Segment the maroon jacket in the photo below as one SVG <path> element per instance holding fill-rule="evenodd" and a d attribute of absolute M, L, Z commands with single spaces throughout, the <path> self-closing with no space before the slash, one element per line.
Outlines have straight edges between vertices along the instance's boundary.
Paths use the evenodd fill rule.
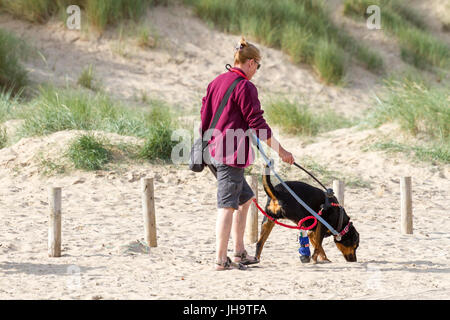
<path fill-rule="evenodd" d="M 248 80 L 244 79 L 238 83 L 231 95 L 215 128 L 209 147 L 210 154 L 218 161 L 230 166 L 244 168 L 253 163 L 254 159 L 254 152 L 250 145 L 250 141 L 247 130 L 256 129 L 252 131 L 262 140 L 266 140 L 272 136 L 272 132 L 270 128 L 263 117 L 264 112 L 261 108 L 256 87 Z M 235 72 L 228 71 L 215 78 L 208 86 L 206 96 L 202 98 L 201 119 L 201 135 L 211 124 L 215 113 L 228 88 L 240 75 Z M 231 68 L 233 69 L 245 74 L 240 68 Z"/>

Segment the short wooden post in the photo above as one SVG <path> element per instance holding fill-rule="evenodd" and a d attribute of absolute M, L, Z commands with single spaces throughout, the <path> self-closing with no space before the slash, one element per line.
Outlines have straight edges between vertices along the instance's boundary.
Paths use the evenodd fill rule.
<path fill-rule="evenodd" d="M 258 210 L 254 203 L 253 202 L 250 208 L 250 211 L 247 216 L 246 226 L 246 230 L 245 235 L 247 244 L 248 243 L 256 243 L 258 240 Z M 258 201 L 258 176 L 252 174 L 251 179 L 251 187 L 255 195 L 256 201 Z"/>
<path fill-rule="evenodd" d="M 413 234 L 412 206 L 412 194 L 411 181 L 411 177 L 403 177 L 400 179 L 401 199 L 401 234 Z"/>
<path fill-rule="evenodd" d="M 155 218 L 154 188 L 153 178 L 141 178 L 142 202 L 143 213 L 144 227 L 144 237 L 146 244 L 150 247 L 157 247 L 156 225 Z"/>
<path fill-rule="evenodd" d="M 62 192 L 60 187 L 52 187 L 48 189 L 49 204 L 50 210 L 49 214 L 48 233 L 48 257 L 61 257 L 61 194 Z"/>
<path fill-rule="evenodd" d="M 333 190 L 336 197 L 338 201 L 341 206 L 344 206 L 344 192 L 345 186 L 343 181 L 338 180 L 334 180 L 333 183 Z"/>

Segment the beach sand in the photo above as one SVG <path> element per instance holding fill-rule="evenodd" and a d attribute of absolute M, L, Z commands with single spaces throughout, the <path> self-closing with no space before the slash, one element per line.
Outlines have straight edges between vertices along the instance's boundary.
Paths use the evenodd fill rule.
<path fill-rule="evenodd" d="M 76 171 L 48 178 L 37 173 L 40 160 L 35 155 L 51 146 L 52 154 L 62 154 L 64 144 L 76 135 L 77 131 L 59 132 L 44 138 L 32 138 L 5 149 L 0 154 L 0 209 L 2 216 L 0 250 L 0 299 L 323 299 L 447 299 L 449 291 L 449 223 L 445 211 L 448 205 L 449 172 L 416 164 L 410 165 L 395 159 L 388 159 L 374 152 L 360 153 L 357 141 L 371 132 L 345 133 L 341 130 L 333 135 L 338 142 L 324 138 L 303 148 L 295 146 L 295 138 L 281 137 L 299 160 L 305 153 L 335 170 L 355 174 L 371 183 L 371 189 L 345 187 L 345 207 L 360 235 L 360 246 L 357 252 L 358 263 L 347 263 L 330 238 L 324 239 L 324 248 L 332 263 L 318 264 L 301 264 L 298 255 L 297 231 L 276 226 L 265 245 L 260 263 L 246 271 L 213 272 L 215 245 L 216 181 L 208 170 L 197 174 L 188 170 L 186 166 L 130 165 L 126 171 L 110 171 L 91 173 Z M 158 246 L 148 253 L 142 245 L 144 232 L 139 181 L 141 177 L 154 177 L 157 236 Z M 52 186 L 62 187 L 62 258 L 47 257 L 48 189 Z M 399 176 L 412 175 L 414 235 L 400 234 L 400 199 Z M 292 168 L 283 176 L 287 179 L 301 179 L 302 173 Z M 334 158 L 321 150 L 342 150 L 345 145 L 346 151 Z M 259 185 L 259 203 L 264 206 L 267 197 Z M 256 174 L 262 166 L 259 158 L 252 170 Z M 254 252 L 255 244 L 247 244 L 248 252 Z M 111 140 L 121 138 L 110 135 Z"/>
<path fill-rule="evenodd" d="M 161 165 L 132 162 L 108 171 L 84 172 L 71 169 L 67 173 L 49 176 L 43 175 L 42 160 L 59 162 L 67 144 L 79 131 L 61 131 L 45 137 L 26 138 L 0 151 L 0 299 L 413 299 L 448 299 L 450 295 L 450 221 L 447 215 L 450 204 L 450 166 L 417 162 L 407 156 L 363 149 L 382 135 L 401 135 L 394 124 L 376 129 L 347 128 L 325 133 L 307 142 L 275 131 L 282 144 L 302 164 L 306 157 L 346 178 L 345 207 L 360 235 L 357 263 L 347 263 L 330 238 L 324 239 L 324 249 L 332 263 L 301 264 L 298 254 L 297 231 L 276 226 L 265 245 L 260 263 L 244 271 L 214 272 L 216 201 L 216 181 L 208 170 L 197 174 L 188 170 L 187 165 Z M 117 41 L 109 34 L 95 40 L 61 28 L 61 22 L 54 21 L 39 27 L 0 14 L 0 27 L 13 30 L 20 36 L 28 37 L 47 59 L 28 61 L 27 67 L 34 82 L 51 81 L 58 85 L 74 84 L 82 69 L 92 62 L 105 91 L 125 101 L 139 99 L 141 93 L 167 101 L 195 119 L 189 112 L 199 115 L 200 102 L 208 83 L 231 62 L 232 48 L 239 38 L 210 29 L 187 9 L 155 8 L 148 19 L 161 35 L 162 47 L 151 51 L 139 50 L 132 46 L 123 46 L 125 52 L 118 52 Z M 323 86 L 308 66 L 295 66 L 279 51 L 261 46 L 263 54 L 263 67 L 254 80 L 263 102 L 274 96 L 285 96 L 290 99 L 301 98 L 318 108 L 329 105 L 340 114 L 348 116 L 360 115 L 369 108 L 371 94 L 378 86 L 376 77 L 356 66 L 344 88 Z M 47 253 L 48 205 L 48 187 L 62 186 L 62 257 L 50 258 Z M 144 231 L 141 203 L 140 181 L 142 177 L 154 177 L 157 236 L 158 246 L 147 252 L 142 245 Z M 400 233 L 400 180 L 402 176 L 412 176 L 414 234 L 405 236 Z M 286 180 L 304 180 L 306 175 L 277 161 L 276 167 Z M 109 140 L 137 144 L 139 139 L 104 133 Z M 266 205 L 266 195 L 259 184 L 259 204 Z M 261 174 L 262 162 L 260 158 L 251 170 L 255 174 Z M 7 130 L 14 130 L 20 122 L 6 123 Z M 248 253 L 254 253 L 255 244 L 247 244 Z"/>

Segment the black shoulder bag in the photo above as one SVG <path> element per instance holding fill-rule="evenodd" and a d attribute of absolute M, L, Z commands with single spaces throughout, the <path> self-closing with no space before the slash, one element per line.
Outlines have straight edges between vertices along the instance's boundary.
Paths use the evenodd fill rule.
<path fill-rule="evenodd" d="M 214 129 L 229 99 L 231 94 L 236 86 L 240 81 L 244 79 L 243 77 L 240 77 L 235 80 L 227 90 L 215 114 L 211 125 L 204 136 L 197 139 L 194 143 L 191 149 L 189 164 L 190 170 L 197 172 L 201 172 L 204 168 L 206 164 L 204 160 L 203 154 L 204 150 L 208 145 L 209 140 L 212 138 L 212 134 L 213 130 L 208 130 L 210 129 Z"/>

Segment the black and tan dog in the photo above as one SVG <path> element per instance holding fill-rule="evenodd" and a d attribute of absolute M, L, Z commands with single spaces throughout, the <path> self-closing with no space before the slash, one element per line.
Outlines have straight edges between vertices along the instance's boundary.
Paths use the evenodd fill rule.
<path fill-rule="evenodd" d="M 341 206 L 337 206 L 338 202 L 334 196 L 328 195 L 322 190 L 305 183 L 296 181 L 287 181 L 286 183 L 310 208 L 316 212 L 323 208 L 321 215 L 327 223 L 331 225 L 334 229 L 342 235 L 341 240 L 334 239 L 336 246 L 342 253 L 348 262 L 357 262 L 356 251 L 359 245 L 359 234 L 350 221 L 350 218 Z M 280 183 L 275 187 L 273 187 L 270 180 L 269 168 L 266 166 L 263 178 L 263 183 L 264 189 L 268 196 L 268 200 L 265 209 L 267 214 L 274 219 L 286 219 L 290 220 L 296 224 L 303 218 L 311 214 L 299 203 L 295 199 Z M 324 238 L 333 234 L 319 221 L 317 225 L 307 233 L 310 241 L 314 248 L 314 252 L 312 256 L 313 262 L 322 261 L 329 261 L 322 246 L 322 242 Z M 260 234 L 260 238 L 256 246 L 256 256 L 259 260 L 264 245 L 275 223 L 266 217 L 264 217 Z"/>

